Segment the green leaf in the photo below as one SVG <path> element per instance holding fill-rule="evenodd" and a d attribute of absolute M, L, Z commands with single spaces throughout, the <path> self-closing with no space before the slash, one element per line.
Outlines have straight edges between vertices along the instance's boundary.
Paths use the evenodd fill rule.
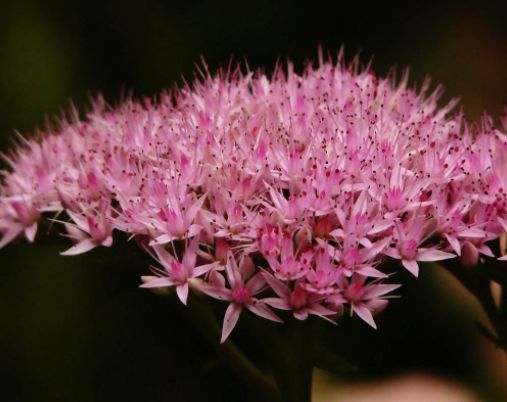
<path fill-rule="evenodd" d="M 319 368 L 334 374 L 341 375 L 356 371 L 358 370 L 358 367 L 349 362 L 348 360 L 337 354 L 329 350 L 321 350 L 316 353 L 314 357 L 314 365 Z"/>
<path fill-rule="evenodd" d="M 481 323 L 479 322 L 477 325 L 479 332 L 486 338 L 497 345 L 499 344 L 499 341 L 496 335 L 491 332 L 488 328 Z"/>

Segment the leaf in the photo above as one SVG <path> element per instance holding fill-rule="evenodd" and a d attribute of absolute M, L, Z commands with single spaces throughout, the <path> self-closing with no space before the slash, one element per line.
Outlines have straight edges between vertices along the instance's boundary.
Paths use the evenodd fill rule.
<path fill-rule="evenodd" d="M 477 325 L 479 332 L 486 338 L 490 341 L 497 345 L 499 345 L 499 340 L 496 335 L 492 333 L 489 329 L 485 327 L 482 323 L 478 322 Z"/>
<path fill-rule="evenodd" d="M 337 375 L 341 375 L 356 371 L 358 370 L 358 367 L 349 362 L 349 361 L 336 353 L 332 351 L 323 349 L 316 352 L 314 358 L 314 365 L 319 368 L 326 371 Z"/>

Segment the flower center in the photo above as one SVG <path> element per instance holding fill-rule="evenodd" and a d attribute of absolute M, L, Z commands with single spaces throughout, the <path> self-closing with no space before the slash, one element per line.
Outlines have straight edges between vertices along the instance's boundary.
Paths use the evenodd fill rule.
<path fill-rule="evenodd" d="M 308 295 L 306 291 L 300 286 L 296 286 L 295 290 L 290 294 L 289 301 L 290 305 L 292 306 L 295 311 L 299 310 L 307 305 L 308 301 Z"/>
<path fill-rule="evenodd" d="M 185 283 L 186 282 L 188 278 L 187 273 L 184 267 L 181 263 L 177 262 L 173 262 L 171 265 L 171 277 L 176 281 L 181 283 Z"/>
<path fill-rule="evenodd" d="M 244 287 L 238 287 L 233 290 L 232 295 L 234 301 L 239 304 L 244 304 L 250 300 L 250 294 L 248 290 Z"/>
<path fill-rule="evenodd" d="M 400 248 L 400 253 L 402 257 L 408 260 L 413 260 L 416 258 L 417 252 L 417 248 L 418 244 L 415 240 L 411 239 L 404 243 Z"/>

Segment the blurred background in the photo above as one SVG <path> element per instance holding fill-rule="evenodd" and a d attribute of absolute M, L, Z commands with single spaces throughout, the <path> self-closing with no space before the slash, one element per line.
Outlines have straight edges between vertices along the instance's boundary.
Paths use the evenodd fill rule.
<path fill-rule="evenodd" d="M 391 66 L 410 67 L 412 82 L 420 82 L 428 75 L 446 87 L 444 100 L 460 95 L 465 112 L 475 120 L 486 110 L 497 119 L 507 101 L 507 1 L 448 1 L 433 5 L 429 2 L 284 1 L 167 1 L 145 0 L 138 2 L 85 0 L 1 0 L 0 5 L 0 150 L 10 149 L 15 130 L 27 135 L 73 102 L 83 111 L 91 96 L 101 91 L 111 103 L 130 90 L 137 96 L 151 95 L 191 77 L 202 55 L 212 68 L 246 58 L 250 66 L 272 69 L 277 59 L 291 58 L 300 69 L 306 60 L 316 58 L 318 44 L 335 53 L 343 44 L 349 59 L 359 51 L 365 63 L 373 56 L 373 69 L 385 75 Z M 137 286 L 146 263 L 133 249 L 97 250 L 85 256 L 69 259 L 57 256 L 66 247 L 63 241 L 40 234 L 36 246 L 20 242 L 0 251 L 0 386 L 3 401 L 232 401 L 253 400 L 232 372 L 219 364 L 182 308 L 172 299 L 161 299 Z M 444 271 L 433 265 L 423 270 L 419 281 L 404 276 L 401 296 L 378 318 L 380 330 L 375 332 L 357 320 L 345 320 L 337 328 L 325 327 L 321 334 L 331 348 L 361 369 L 342 378 L 316 373 L 316 400 L 394 401 L 393 393 L 413 392 L 408 401 L 430 389 L 433 395 L 422 400 L 507 401 L 507 359 L 478 335 L 474 324 L 483 318 L 477 305 Z M 238 339 L 248 330 L 239 326 Z"/>

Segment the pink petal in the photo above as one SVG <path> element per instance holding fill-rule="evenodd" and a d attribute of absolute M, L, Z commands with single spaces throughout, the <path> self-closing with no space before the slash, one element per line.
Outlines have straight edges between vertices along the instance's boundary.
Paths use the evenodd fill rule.
<path fill-rule="evenodd" d="M 335 213 L 342 227 L 346 224 L 347 218 L 346 220 L 346 215 L 343 210 L 339 207 L 336 207 L 335 209 Z"/>
<path fill-rule="evenodd" d="M 372 285 L 367 291 L 365 297 L 369 299 L 375 299 L 380 297 L 397 289 L 402 285 L 399 284 L 375 284 L 377 285 Z"/>
<path fill-rule="evenodd" d="M 334 304 L 336 305 L 343 304 L 347 302 L 347 300 L 342 294 L 338 293 L 330 296 L 324 300 L 328 303 Z"/>
<path fill-rule="evenodd" d="M 196 285 L 197 289 L 206 294 L 214 298 L 220 300 L 229 301 L 233 298 L 232 297 L 230 289 L 223 288 L 205 284 L 201 284 L 203 285 Z"/>
<path fill-rule="evenodd" d="M 179 285 L 176 287 L 176 291 L 179 298 L 184 305 L 186 305 L 188 297 L 189 289 L 188 283 L 184 283 L 184 284 Z"/>
<path fill-rule="evenodd" d="M 139 286 L 142 288 L 154 288 L 167 287 L 174 286 L 175 282 L 171 279 L 167 277 L 162 277 L 160 278 L 155 278 L 148 281 Z"/>
<path fill-rule="evenodd" d="M 456 237 L 445 234 L 445 236 L 449 244 L 458 256 L 461 255 L 461 245 L 457 238 Z"/>
<path fill-rule="evenodd" d="M 482 254 L 492 258 L 496 257 L 492 251 L 487 245 L 483 244 L 482 246 L 478 248 L 478 251 Z"/>
<path fill-rule="evenodd" d="M 352 311 L 356 314 L 364 321 L 373 328 L 377 330 L 377 327 L 373 318 L 371 311 L 365 306 L 361 304 L 357 305 L 353 304 L 355 305 L 352 305 Z"/>
<path fill-rule="evenodd" d="M 259 291 L 263 289 L 266 283 L 266 281 L 263 276 L 261 272 L 259 272 L 253 276 L 247 283 L 245 287 L 248 289 L 251 295 L 255 295 L 255 294 L 259 293 Z"/>
<path fill-rule="evenodd" d="M 93 240 L 89 239 L 85 239 L 74 246 L 65 251 L 60 253 L 61 255 L 66 256 L 76 255 L 84 253 L 89 251 L 97 247 L 97 245 Z"/>
<path fill-rule="evenodd" d="M 226 271 L 230 286 L 233 288 L 243 286 L 243 280 L 240 274 L 238 266 L 234 257 L 231 251 L 229 251 L 226 266 Z"/>
<path fill-rule="evenodd" d="M 231 303 L 228 307 L 225 314 L 224 319 L 222 332 L 221 339 L 220 343 L 224 343 L 236 325 L 238 321 L 240 314 L 242 310 L 242 306 L 235 303 Z"/>
<path fill-rule="evenodd" d="M 401 256 L 398 250 L 394 248 L 386 248 L 382 253 L 394 259 L 401 259 Z"/>
<path fill-rule="evenodd" d="M 249 310 L 253 313 L 259 316 L 270 320 L 273 321 L 282 323 L 283 321 L 268 307 L 263 303 L 259 301 L 256 301 L 246 306 L 248 310 Z"/>
<path fill-rule="evenodd" d="M 335 229 L 329 233 L 330 236 L 335 237 L 341 238 L 345 237 L 345 232 L 341 229 Z"/>
<path fill-rule="evenodd" d="M 303 321 L 307 319 L 308 317 L 308 312 L 306 309 L 304 310 L 295 311 L 293 314 L 296 319 Z"/>
<path fill-rule="evenodd" d="M 474 228 L 469 228 L 459 232 L 459 236 L 461 237 L 472 238 L 484 238 L 486 237 L 486 233 L 482 229 Z"/>
<path fill-rule="evenodd" d="M 385 278 L 389 276 L 380 271 L 370 266 L 366 266 L 356 270 L 356 272 L 362 275 L 369 276 L 375 278 Z"/>
<path fill-rule="evenodd" d="M 197 255 L 197 251 L 199 247 L 199 236 L 195 236 L 187 247 L 184 254 L 183 258 L 182 263 L 187 270 L 190 271 L 195 265 Z"/>
<path fill-rule="evenodd" d="M 376 257 L 381 253 L 384 252 L 385 255 L 384 251 L 389 244 L 391 240 L 391 236 L 386 238 L 378 241 L 373 244 L 372 247 L 366 249 L 364 253 L 362 251 L 361 256 L 361 261 L 368 261 Z"/>
<path fill-rule="evenodd" d="M 34 223 L 29 227 L 25 229 L 25 235 L 27 239 L 29 242 L 33 242 L 36 236 L 37 230 L 37 223 Z"/>
<path fill-rule="evenodd" d="M 192 270 L 192 277 L 199 277 L 205 274 L 211 270 L 221 265 L 217 262 L 213 263 L 207 264 L 196 267 Z"/>
<path fill-rule="evenodd" d="M 371 230 L 368 233 L 368 235 L 374 235 L 380 233 L 393 226 L 393 223 L 391 222 L 384 222 L 373 226 Z"/>
<path fill-rule="evenodd" d="M 324 316 L 332 315 L 336 314 L 336 312 L 321 305 L 316 303 L 309 307 L 308 310 L 311 314 L 316 315 L 322 318 L 326 319 L 328 318 Z"/>
<path fill-rule="evenodd" d="M 272 297 L 274 298 L 268 298 L 262 299 L 262 302 L 268 305 L 277 309 L 284 310 L 291 310 L 292 308 L 287 301 L 287 300 L 280 298 L 276 298 Z"/>
<path fill-rule="evenodd" d="M 404 260 L 404 259 L 401 261 L 403 266 L 411 273 L 416 277 L 418 277 L 419 269 L 417 262 L 418 261 L 412 260 Z"/>
<path fill-rule="evenodd" d="M 360 239 L 359 242 L 362 246 L 368 249 L 370 249 L 374 245 L 368 238 L 364 237 Z"/>
<path fill-rule="evenodd" d="M 88 232 L 89 226 L 88 228 L 88 223 L 85 217 L 79 214 L 73 212 L 67 209 L 66 212 L 78 227 L 87 232 Z"/>
<path fill-rule="evenodd" d="M 240 277 L 244 279 L 246 279 L 250 277 L 256 270 L 256 268 L 250 256 L 245 254 L 244 253 L 240 261 L 239 268 Z"/>
<path fill-rule="evenodd" d="M 210 272 L 208 280 L 209 285 L 221 288 L 225 288 L 226 286 L 226 281 L 223 275 L 215 270 L 214 270 Z"/>
<path fill-rule="evenodd" d="M 169 271 L 172 263 L 176 260 L 175 259 L 165 248 L 165 247 L 159 244 L 154 244 L 152 247 L 155 252 L 160 263 L 165 269 Z"/>
<path fill-rule="evenodd" d="M 113 243 L 113 238 L 112 236 L 108 236 L 101 244 L 103 246 L 107 247 L 111 247 Z"/>
<path fill-rule="evenodd" d="M 202 226 L 197 224 L 194 224 L 190 225 L 187 231 L 187 237 L 190 238 L 196 236 L 201 232 L 202 228 Z"/>
<path fill-rule="evenodd" d="M 206 199 L 207 195 L 207 193 L 203 195 L 189 208 L 187 218 L 188 216 L 189 221 L 192 221 L 195 217 L 197 213 L 201 210 L 203 204 Z"/>
<path fill-rule="evenodd" d="M 373 314 L 377 314 L 383 311 L 387 306 L 389 302 L 388 300 L 384 299 L 375 299 L 377 300 L 372 300 L 365 303 L 368 308 L 372 313 Z"/>
<path fill-rule="evenodd" d="M 64 223 L 66 230 L 70 237 L 77 241 L 81 241 L 88 238 L 88 237 L 84 231 L 80 229 L 75 225 L 70 223 Z"/>
<path fill-rule="evenodd" d="M 150 246 L 154 247 L 157 244 L 161 245 L 169 243 L 176 239 L 176 236 L 175 236 L 168 234 L 164 234 L 159 236 L 150 242 Z"/>
<path fill-rule="evenodd" d="M 456 256 L 456 255 L 439 250 L 435 249 L 431 249 L 427 250 L 419 250 L 416 257 L 417 261 L 426 262 L 443 260 L 453 258 L 457 257 Z"/>

